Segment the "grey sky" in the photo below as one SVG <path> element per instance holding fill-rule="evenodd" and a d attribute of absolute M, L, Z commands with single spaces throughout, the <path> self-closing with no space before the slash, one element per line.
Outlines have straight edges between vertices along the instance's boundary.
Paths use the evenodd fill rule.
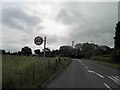
<path fill-rule="evenodd" d="M 93 41 L 95 43 L 101 45 L 107 45 L 111 47 L 113 47 L 114 41 L 113 39 L 114 35 L 114 27 L 118 20 L 118 3 L 116 2 L 65 2 L 57 3 L 59 2 L 53 3 L 54 2 L 47 3 L 49 2 L 37 3 L 16 3 L 12 2 L 6 3 L 4 2 L 2 5 L 2 48 L 8 51 L 17 51 L 19 50 L 26 45 L 30 47 L 34 50 L 39 48 L 43 50 L 43 44 L 40 46 L 36 46 L 33 41 L 35 36 L 38 36 L 47 37 L 47 46 L 51 49 L 57 49 L 62 45 L 71 45 L 71 41 L 74 40 L 75 44 L 80 43 Z"/>

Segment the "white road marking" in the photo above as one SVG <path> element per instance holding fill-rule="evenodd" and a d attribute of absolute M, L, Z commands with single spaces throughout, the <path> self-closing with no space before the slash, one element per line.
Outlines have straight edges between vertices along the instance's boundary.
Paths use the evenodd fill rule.
<path fill-rule="evenodd" d="M 84 65 L 82 61 L 80 60 L 76 60 L 78 61 L 83 65 Z"/>
<path fill-rule="evenodd" d="M 105 83 L 104 84 L 109 90 L 113 90 Z"/>
<path fill-rule="evenodd" d="M 107 77 L 109 78 L 119 85 L 120 85 L 119 81 L 118 81 L 113 78 L 109 76 Z"/>
<path fill-rule="evenodd" d="M 96 72 L 95 71 L 87 70 L 87 71 L 95 74 L 102 78 L 103 78 L 105 77 Z"/>
<path fill-rule="evenodd" d="M 118 79 L 120 82 L 120 78 L 117 76 L 116 76 Z"/>
<path fill-rule="evenodd" d="M 115 77 L 120 78 L 118 76 Z"/>
<path fill-rule="evenodd" d="M 89 67 L 85 66 L 86 69 L 89 69 L 87 68 Z"/>
<path fill-rule="evenodd" d="M 113 76 L 112 77 L 116 80 L 117 80 L 119 79 Z"/>

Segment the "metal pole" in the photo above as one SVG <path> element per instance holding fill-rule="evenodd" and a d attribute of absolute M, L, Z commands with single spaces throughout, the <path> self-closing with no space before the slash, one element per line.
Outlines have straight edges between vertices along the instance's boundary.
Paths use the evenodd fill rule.
<path fill-rule="evenodd" d="M 46 47 L 46 37 L 44 37 L 44 57 L 45 59 L 45 55 Z"/>

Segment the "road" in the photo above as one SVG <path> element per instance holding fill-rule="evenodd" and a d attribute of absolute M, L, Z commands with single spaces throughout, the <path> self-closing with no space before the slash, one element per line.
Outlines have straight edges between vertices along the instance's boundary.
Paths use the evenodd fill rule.
<path fill-rule="evenodd" d="M 63 72 L 56 76 L 56 78 L 51 81 L 46 87 L 47 88 L 107 88 L 109 90 L 119 89 L 120 90 L 120 76 L 118 70 L 117 70 L 95 63 L 95 61 L 84 59 L 73 59 L 72 62 Z"/>

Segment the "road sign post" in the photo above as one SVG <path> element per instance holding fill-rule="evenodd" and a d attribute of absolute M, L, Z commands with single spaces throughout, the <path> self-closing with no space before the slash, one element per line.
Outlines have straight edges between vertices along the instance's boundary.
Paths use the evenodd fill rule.
<path fill-rule="evenodd" d="M 35 36 L 34 43 L 37 45 L 41 45 L 43 42 L 44 41 L 44 57 L 45 59 L 46 47 L 46 38 L 45 36 L 43 41 L 43 38 L 39 36 L 37 36 L 36 38 Z"/>
<path fill-rule="evenodd" d="M 44 57 L 45 59 L 46 47 L 46 37 L 44 37 Z"/>

